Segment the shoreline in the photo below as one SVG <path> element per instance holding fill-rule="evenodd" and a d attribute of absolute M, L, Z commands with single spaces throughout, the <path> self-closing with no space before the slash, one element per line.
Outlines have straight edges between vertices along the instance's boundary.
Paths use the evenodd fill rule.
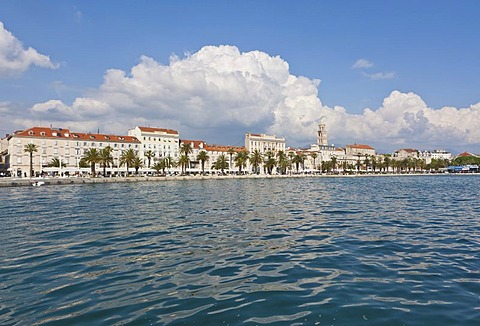
<path fill-rule="evenodd" d="M 219 176 L 215 175 L 205 176 L 200 175 L 194 176 L 150 176 L 142 177 L 138 176 L 124 177 L 114 177 L 108 178 L 98 177 L 94 178 L 72 177 L 58 177 L 36 178 L 0 178 L 0 188 L 9 187 L 19 187 L 32 186 L 37 182 L 43 182 L 42 186 L 81 184 L 112 183 L 147 182 L 185 181 L 194 180 L 215 180 L 238 179 L 259 179 L 282 178 L 344 178 L 387 177 L 425 176 L 465 175 L 480 175 L 477 173 L 460 173 L 454 174 L 448 173 L 410 173 L 402 174 L 387 173 L 383 174 L 355 174 L 349 175 L 337 174 L 304 174 L 282 175 L 231 175 Z"/>

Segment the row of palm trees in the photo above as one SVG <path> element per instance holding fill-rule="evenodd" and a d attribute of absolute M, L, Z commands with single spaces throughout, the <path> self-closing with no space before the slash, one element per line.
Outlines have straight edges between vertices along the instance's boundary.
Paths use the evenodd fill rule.
<path fill-rule="evenodd" d="M 263 166 L 265 173 L 272 174 L 275 168 L 277 173 L 284 174 L 295 169 L 298 174 L 300 167 L 305 171 L 305 162 L 309 155 L 312 159 L 314 170 L 325 172 L 336 171 L 339 166 L 344 173 L 355 170 L 386 171 L 436 170 L 449 165 L 449 160 L 433 160 L 428 166 L 423 159 L 415 158 L 408 158 L 401 160 L 392 159 L 390 155 L 358 157 L 356 164 L 349 163 L 345 160 L 339 163 L 337 158 L 333 157 L 328 161 L 322 161 L 318 166 L 316 165 L 317 153 L 312 153 L 308 155 L 303 152 L 295 152 L 291 151 L 287 153 L 280 151 L 276 153 L 269 151 L 263 154 L 257 149 L 251 153 L 245 150 L 239 151 L 231 147 L 226 153 L 229 157 L 222 153 L 212 164 L 211 168 L 219 171 L 223 174 L 225 170 L 233 171 L 233 166 L 238 168 L 238 172 L 243 173 L 249 162 L 253 173 L 258 174 Z M 177 166 L 181 168 L 181 174 L 185 174 L 191 162 L 190 156 L 193 152 L 192 144 L 185 143 L 180 146 L 180 155 L 177 161 L 168 156 L 156 161 L 152 167 L 151 162 L 155 156 L 153 152 L 149 150 L 144 154 L 148 161 L 148 168 L 152 168 L 158 173 L 165 174 L 166 170 Z M 100 164 L 103 169 L 103 173 L 105 177 L 107 168 L 114 166 L 113 149 L 109 146 L 102 149 L 91 148 L 86 151 L 79 163 L 80 167 L 90 167 L 92 176 L 96 176 L 96 165 Z M 122 152 L 119 161 L 119 166 L 126 166 L 128 172 L 133 167 L 137 175 L 140 168 L 144 167 L 143 161 L 132 148 Z M 200 163 L 202 174 L 205 174 L 205 165 L 211 158 L 205 150 L 198 152 L 196 159 Z M 24 151 L 30 153 L 30 176 L 33 177 L 33 153 L 38 151 L 38 147 L 33 143 L 25 145 Z M 65 166 L 58 158 L 54 158 L 48 165 L 57 167 Z"/>

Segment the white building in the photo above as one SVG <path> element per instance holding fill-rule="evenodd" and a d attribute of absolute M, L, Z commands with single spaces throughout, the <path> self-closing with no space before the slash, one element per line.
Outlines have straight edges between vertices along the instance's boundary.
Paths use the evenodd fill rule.
<path fill-rule="evenodd" d="M 270 151 L 275 155 L 280 151 L 285 152 L 285 138 L 281 138 L 274 136 L 276 135 L 258 134 L 246 133 L 245 138 L 245 146 L 246 150 L 250 153 L 254 152 L 256 150 L 260 151 L 261 154 L 264 154 Z"/>
<path fill-rule="evenodd" d="M 29 176 L 30 162 L 30 154 L 24 150 L 27 144 L 35 144 L 37 148 L 37 152 L 33 152 L 33 166 L 34 174 L 38 175 L 44 171 L 48 171 L 48 165 L 54 159 L 58 159 L 65 167 L 58 168 L 58 172 L 72 174 L 76 173 L 80 171 L 79 163 L 86 150 L 92 148 L 102 149 L 109 146 L 113 149 L 112 155 L 114 159 L 115 168 L 109 167 L 109 173 L 119 172 L 119 159 L 123 151 L 130 149 L 137 151 L 140 149 L 140 143 L 136 137 L 99 134 L 71 132 L 67 129 L 57 128 L 35 127 L 23 131 L 19 131 L 7 137 L 8 143 L 8 147 L 6 157 L 6 165 L 13 176 Z"/>
<path fill-rule="evenodd" d="M 148 160 L 145 156 L 146 151 L 152 151 L 154 155 L 153 157 L 153 161 L 169 156 L 176 160 L 179 155 L 179 135 L 178 131 L 170 129 L 145 127 L 138 126 L 128 131 L 128 135 L 131 136 L 136 137 L 141 143 L 139 155 L 144 161 L 144 165 L 147 166 Z"/>

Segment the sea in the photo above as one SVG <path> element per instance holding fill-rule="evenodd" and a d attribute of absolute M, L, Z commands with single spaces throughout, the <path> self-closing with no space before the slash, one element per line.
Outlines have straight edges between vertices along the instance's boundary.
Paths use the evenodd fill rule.
<path fill-rule="evenodd" d="M 480 325 L 480 175 L 434 175 L 429 176 L 268 178 L 262 179 L 187 180 L 158 182 L 112 183 L 33 187 L 0 188 L 0 325 Z"/>

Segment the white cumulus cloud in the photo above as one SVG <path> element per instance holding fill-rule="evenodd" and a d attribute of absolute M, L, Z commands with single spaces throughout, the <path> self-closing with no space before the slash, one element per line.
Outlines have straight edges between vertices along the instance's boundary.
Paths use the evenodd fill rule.
<path fill-rule="evenodd" d="M 53 63 L 48 56 L 39 53 L 34 49 L 30 47 L 25 49 L 23 45 L 12 33 L 5 29 L 3 23 L 0 21 L 0 77 L 8 77 L 17 76 L 27 70 L 32 65 L 45 68 L 54 69 L 58 68 L 58 65 Z"/>
<path fill-rule="evenodd" d="M 371 62 L 366 59 L 358 59 L 352 66 L 351 68 L 354 69 L 365 69 L 370 68 L 374 66 L 374 63 Z"/>
<path fill-rule="evenodd" d="M 288 63 L 281 58 L 258 51 L 242 52 L 235 46 L 207 46 L 194 53 L 181 57 L 172 55 L 168 64 L 162 64 L 152 58 L 144 56 L 128 72 L 116 69 L 105 71 L 103 84 L 87 97 L 76 98 L 70 106 L 56 99 L 34 105 L 31 110 L 36 120 L 52 122 L 59 126 L 78 126 L 80 131 L 101 129 L 106 132 L 123 133 L 137 125 L 145 125 L 174 128 L 180 131 L 181 137 L 200 138 L 207 141 L 229 144 L 233 138 L 242 141 L 245 131 L 273 133 L 286 138 L 289 145 L 303 145 L 315 142 L 317 125 L 322 116 L 326 117 L 330 143 L 341 146 L 347 143 L 364 142 L 382 148 L 394 149 L 403 146 L 417 146 L 425 148 L 480 144 L 480 103 L 462 109 L 447 107 L 437 110 L 430 108 L 418 94 L 393 91 L 378 108 L 366 108 L 359 114 L 350 113 L 344 108 L 323 106 L 317 92 L 321 81 L 291 74 Z M 23 125 L 32 121 L 22 120 Z"/>

